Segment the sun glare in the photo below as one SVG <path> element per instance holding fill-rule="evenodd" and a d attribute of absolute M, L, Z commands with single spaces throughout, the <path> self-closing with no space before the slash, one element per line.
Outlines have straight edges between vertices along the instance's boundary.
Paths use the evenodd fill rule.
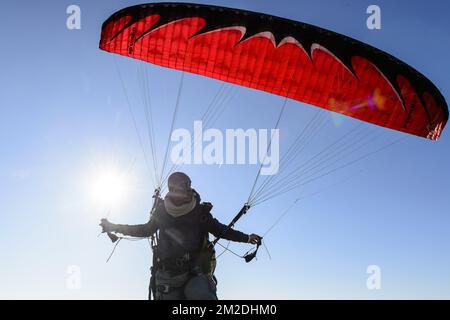
<path fill-rule="evenodd" d="M 93 179 L 91 187 L 91 194 L 92 198 L 97 204 L 110 207 L 119 205 L 125 200 L 127 188 L 126 187 L 126 181 L 125 177 L 116 170 L 109 168 L 110 169 L 102 170 L 96 174 L 98 175 Z"/>

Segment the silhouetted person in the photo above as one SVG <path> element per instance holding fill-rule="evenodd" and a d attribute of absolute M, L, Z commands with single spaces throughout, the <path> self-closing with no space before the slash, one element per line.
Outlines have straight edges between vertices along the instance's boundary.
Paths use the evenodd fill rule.
<path fill-rule="evenodd" d="M 181 172 L 174 172 L 168 179 L 168 192 L 164 199 L 157 199 L 156 208 L 148 223 L 139 225 L 123 225 L 110 223 L 107 219 L 102 219 L 100 224 L 105 232 L 115 232 L 134 237 L 150 237 L 157 234 L 157 245 L 154 250 L 151 285 L 151 290 L 156 300 L 172 300 L 179 299 L 196 300 L 216 300 L 216 282 L 213 274 L 215 266 L 215 256 L 214 249 L 209 240 L 209 233 L 221 238 L 233 241 L 256 244 L 261 241 L 261 237 L 254 234 L 249 235 L 227 227 L 212 216 L 211 211 L 212 207 L 211 203 L 202 203 L 199 195 L 191 186 L 191 180 L 187 175 Z"/>

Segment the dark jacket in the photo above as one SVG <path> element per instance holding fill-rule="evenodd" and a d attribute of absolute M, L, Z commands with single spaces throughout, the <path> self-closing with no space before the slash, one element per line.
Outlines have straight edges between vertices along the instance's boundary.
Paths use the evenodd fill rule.
<path fill-rule="evenodd" d="M 194 253 L 200 251 L 208 234 L 210 233 L 217 237 L 237 242 L 248 242 L 249 235 L 230 228 L 227 231 L 227 226 L 221 223 L 213 217 L 210 211 L 212 207 L 210 204 L 201 203 L 199 197 L 197 197 L 197 205 L 191 212 L 179 217 L 174 217 L 168 214 L 162 200 L 148 223 L 137 225 L 116 225 L 116 231 L 128 236 L 139 237 L 149 237 L 159 231 L 158 251 L 159 256 L 162 260 L 175 259 L 182 256 L 187 253 Z"/>

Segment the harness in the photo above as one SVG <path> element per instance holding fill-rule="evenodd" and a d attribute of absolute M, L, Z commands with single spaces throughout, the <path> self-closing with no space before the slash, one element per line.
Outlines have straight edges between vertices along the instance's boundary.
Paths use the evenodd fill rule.
<path fill-rule="evenodd" d="M 216 281 L 214 274 L 216 264 L 215 251 L 209 240 L 208 232 L 204 232 L 202 244 L 199 249 L 184 252 L 180 255 L 168 258 L 164 258 L 161 253 L 160 230 L 156 234 L 151 237 L 151 245 L 153 253 L 153 263 L 151 269 L 150 291 L 153 297 L 157 297 L 159 293 L 167 293 L 171 289 L 167 286 L 161 287 L 156 285 L 156 273 L 159 271 L 164 271 L 174 277 L 178 277 L 184 274 L 197 275 L 203 274 L 210 275 Z M 201 212 L 195 213 L 200 215 L 199 220 L 195 223 L 206 223 L 206 218 L 213 207 L 211 203 L 204 202 L 195 207 Z M 155 193 L 155 199 L 152 211 L 152 215 L 160 214 L 163 209 L 163 200 Z M 152 218 L 158 218 L 155 216 Z"/>

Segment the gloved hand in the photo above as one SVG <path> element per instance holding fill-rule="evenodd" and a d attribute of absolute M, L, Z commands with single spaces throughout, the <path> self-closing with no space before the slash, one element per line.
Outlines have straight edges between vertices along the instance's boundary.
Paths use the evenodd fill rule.
<path fill-rule="evenodd" d="M 262 237 L 258 235 L 254 234 L 251 234 L 250 236 L 249 234 L 249 238 L 248 243 L 255 244 L 260 244 L 262 240 Z"/>
<path fill-rule="evenodd" d="M 106 232 L 108 233 L 114 231 L 115 231 L 115 225 L 107 220 L 108 219 L 102 218 L 100 224 L 98 225 L 102 227 L 102 233 Z"/>

